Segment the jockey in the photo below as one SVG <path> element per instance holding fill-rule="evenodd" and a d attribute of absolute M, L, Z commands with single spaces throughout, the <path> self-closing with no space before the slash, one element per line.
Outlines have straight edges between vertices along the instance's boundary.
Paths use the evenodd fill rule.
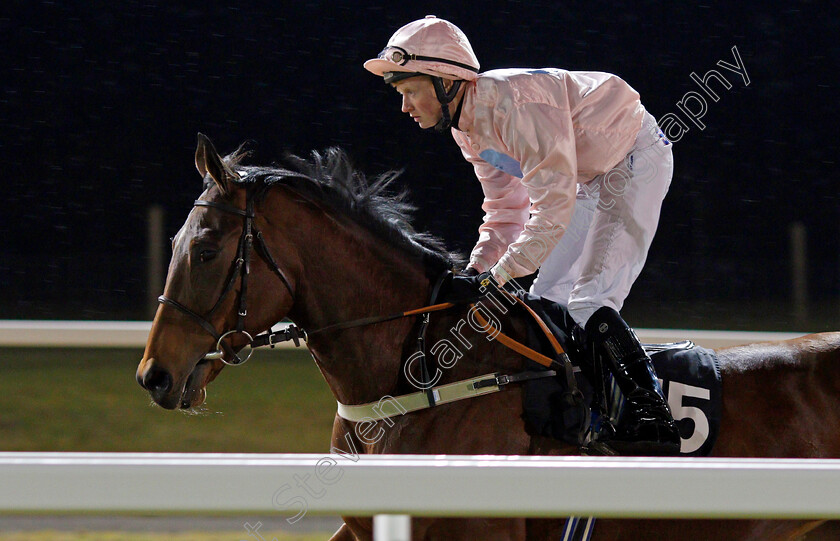
<path fill-rule="evenodd" d="M 652 117 L 641 104 L 639 94 L 617 76 L 599 72 L 572 72 L 560 69 L 503 69 L 479 73 L 479 63 L 464 32 L 449 22 L 429 15 L 398 29 L 379 56 L 364 63 L 364 67 L 394 87 L 402 97 L 402 110 L 424 129 L 450 130 L 465 159 L 472 164 L 483 189 L 485 216 L 467 268 L 457 279 L 478 288 L 476 275 L 491 276 L 500 285 L 540 270 L 530 292 L 565 305 L 585 337 L 586 348 L 608 368 L 625 396 L 624 412 L 609 445 L 630 454 L 676 454 L 679 450 L 679 435 L 648 356 L 636 336 L 618 312 L 641 270 L 658 223 L 661 205 L 671 181 L 673 166 L 671 147 Z"/>

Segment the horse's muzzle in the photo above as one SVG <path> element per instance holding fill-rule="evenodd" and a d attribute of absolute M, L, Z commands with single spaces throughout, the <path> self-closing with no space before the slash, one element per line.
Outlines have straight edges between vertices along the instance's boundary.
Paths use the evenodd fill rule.
<path fill-rule="evenodd" d="M 155 403 L 167 409 L 174 409 L 178 403 L 178 396 L 173 400 L 170 396 L 170 392 L 172 388 L 173 379 L 170 373 L 166 370 L 156 365 L 154 359 L 149 359 L 144 363 L 145 369 L 142 370 L 138 369 L 136 376 L 138 383 L 150 393 Z"/>

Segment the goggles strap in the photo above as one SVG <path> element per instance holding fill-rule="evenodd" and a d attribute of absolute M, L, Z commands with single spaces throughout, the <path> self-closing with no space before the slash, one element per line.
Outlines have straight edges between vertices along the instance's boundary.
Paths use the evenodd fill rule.
<path fill-rule="evenodd" d="M 439 62 L 455 66 L 478 73 L 479 69 L 470 65 L 460 62 L 443 58 L 420 55 L 409 53 L 401 47 L 391 45 L 382 50 L 377 57 L 402 65 L 406 65 L 409 60 L 418 61 Z M 389 55 L 389 50 L 391 50 Z"/>

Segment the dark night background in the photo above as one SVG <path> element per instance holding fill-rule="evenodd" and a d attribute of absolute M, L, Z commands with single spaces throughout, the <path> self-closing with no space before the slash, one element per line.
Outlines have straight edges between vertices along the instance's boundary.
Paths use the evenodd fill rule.
<path fill-rule="evenodd" d="M 224 154 L 246 140 L 253 141 L 254 163 L 270 163 L 287 151 L 301 154 L 335 145 L 345 148 L 359 168 L 372 175 L 400 167 L 418 210 L 416 225 L 445 238 L 451 248 L 469 251 L 481 219 L 479 185 L 450 136 L 421 131 L 399 109 L 399 96 L 362 68 L 361 63 L 379 52 L 397 27 L 430 13 L 452 20 L 467 33 L 483 68 L 550 66 L 617 73 L 641 93 L 644 105 L 657 117 L 680 112 L 676 105 L 688 91 L 699 90 L 688 75 L 718 69 L 732 84 L 731 90 L 718 89 L 721 100 L 708 103 L 704 131 L 694 125 L 674 147 L 676 171 L 646 268 L 629 297 L 625 314 L 636 326 L 743 328 L 777 330 L 840 330 L 840 198 L 838 194 L 838 10 L 833 2 L 658 3 L 456 2 L 166 2 L 125 0 L 120 2 L 5 2 L 0 9 L 0 162 L 5 193 L 0 224 L 0 318 L 67 319 L 148 319 L 148 300 L 161 292 L 146 290 L 146 214 L 150 205 L 165 209 L 167 238 L 178 230 L 201 187 L 193 162 L 197 131 L 209 135 Z M 793 222 L 802 222 L 807 232 L 810 318 L 793 317 L 789 229 Z M 718 59 L 733 63 L 732 47 L 736 45 L 751 82 L 715 65 Z"/>

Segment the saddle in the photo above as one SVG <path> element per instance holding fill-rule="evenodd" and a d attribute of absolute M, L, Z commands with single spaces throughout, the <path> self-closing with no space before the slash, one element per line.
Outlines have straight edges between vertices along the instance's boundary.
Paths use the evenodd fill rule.
<path fill-rule="evenodd" d="M 596 384 L 610 390 L 603 396 L 609 417 L 617 418 L 623 402 L 620 390 L 612 382 L 610 376 L 606 382 L 595 382 L 579 345 L 571 335 L 575 324 L 565 307 L 555 302 L 521 291 L 516 295 L 536 313 L 567 351 L 573 367 L 574 378 L 571 382 L 565 377 L 538 378 L 524 382 L 523 405 L 526 424 L 532 432 L 576 445 L 585 444 L 599 430 L 602 405 L 597 404 Z M 718 360 L 713 350 L 700 347 L 687 340 L 678 343 L 662 344 L 642 344 L 652 361 L 681 436 L 681 456 L 709 456 L 717 436 L 721 415 L 721 384 Z M 538 326 L 533 324 L 528 340 L 537 351 L 550 351 L 550 346 Z M 584 397 L 585 409 L 571 404 L 568 398 L 573 389 L 568 388 L 573 384 Z M 529 359 L 527 370 L 538 372 L 547 369 Z"/>

